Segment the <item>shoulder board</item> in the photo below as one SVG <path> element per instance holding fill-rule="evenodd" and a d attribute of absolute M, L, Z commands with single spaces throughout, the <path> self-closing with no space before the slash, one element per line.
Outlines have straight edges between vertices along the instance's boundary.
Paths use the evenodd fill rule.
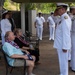
<path fill-rule="evenodd" d="M 68 16 L 64 16 L 64 19 L 68 19 Z"/>

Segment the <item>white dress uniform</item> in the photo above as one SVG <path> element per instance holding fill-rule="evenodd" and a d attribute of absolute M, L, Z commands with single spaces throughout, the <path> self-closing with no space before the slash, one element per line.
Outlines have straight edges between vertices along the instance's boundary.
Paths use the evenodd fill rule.
<path fill-rule="evenodd" d="M 43 24 L 45 21 L 44 17 L 40 16 L 42 17 L 37 16 L 39 17 L 36 17 L 35 21 L 36 23 L 36 32 L 38 39 L 42 40 L 43 27 Z"/>
<path fill-rule="evenodd" d="M 71 48 L 68 52 L 68 60 L 71 60 Z M 73 15 L 71 13 L 69 15 L 72 21 Z"/>
<path fill-rule="evenodd" d="M 50 39 L 54 40 L 54 36 L 55 28 L 55 23 L 52 17 L 53 16 L 49 16 L 47 20 L 47 21 L 49 24 L 49 29 L 50 35 L 49 36 L 49 40 L 52 40 Z"/>
<path fill-rule="evenodd" d="M 1 28 L 2 34 L 1 32 L 2 42 L 2 46 L 5 42 L 5 38 L 4 38 L 7 31 L 11 31 L 11 24 L 8 19 L 5 19 L 1 20 Z"/>
<path fill-rule="evenodd" d="M 60 70 L 60 75 L 68 75 L 68 50 L 65 54 L 62 49 L 69 50 L 71 49 L 71 39 L 70 35 L 71 27 L 71 20 L 67 13 L 65 13 L 60 17 L 61 19 L 61 20 L 57 26 L 56 29 L 55 37 L 54 44 L 54 48 L 58 49 L 57 50 L 59 60 Z"/>
<path fill-rule="evenodd" d="M 71 50 L 71 68 L 74 72 L 75 70 L 75 16 L 72 17 L 72 22 L 71 35 L 71 41 L 72 45 Z"/>

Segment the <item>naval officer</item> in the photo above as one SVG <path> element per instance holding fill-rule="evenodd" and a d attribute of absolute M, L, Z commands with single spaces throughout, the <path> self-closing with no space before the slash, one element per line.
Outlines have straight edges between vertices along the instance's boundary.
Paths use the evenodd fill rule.
<path fill-rule="evenodd" d="M 58 15 L 59 15 L 61 20 L 57 26 L 56 29 L 55 37 L 54 44 L 54 48 L 58 49 L 57 50 L 59 61 L 60 71 L 60 75 L 68 75 L 68 50 L 72 49 L 71 48 L 71 38 L 70 34 L 71 28 L 71 20 L 69 16 L 66 12 L 67 10 L 68 4 L 62 3 L 57 3 Z"/>
<path fill-rule="evenodd" d="M 73 7 L 70 7 L 70 16 L 72 21 L 71 34 L 71 45 L 72 43 L 71 52 L 71 66 L 70 66 L 73 72 L 74 70 L 75 72 L 75 6 L 71 6 Z"/>
<path fill-rule="evenodd" d="M 35 19 L 34 25 L 36 29 L 37 39 L 42 40 L 43 28 L 43 26 L 45 22 L 44 16 L 43 18 L 41 11 L 39 14 L 38 12 L 38 15 Z"/>

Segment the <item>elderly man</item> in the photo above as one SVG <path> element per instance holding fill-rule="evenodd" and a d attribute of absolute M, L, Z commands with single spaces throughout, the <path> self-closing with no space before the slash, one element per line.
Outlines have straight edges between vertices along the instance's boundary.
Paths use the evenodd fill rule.
<path fill-rule="evenodd" d="M 37 39 L 42 40 L 43 27 L 45 20 L 43 16 L 42 18 L 42 13 L 38 13 L 38 15 L 35 19 L 35 23 L 34 24 L 36 29 Z"/>
<path fill-rule="evenodd" d="M 71 50 L 71 67 L 72 71 L 74 71 L 75 73 L 75 6 L 71 6 L 73 7 L 70 7 L 70 14 L 71 12 L 70 16 L 72 21 L 71 34 L 71 41 L 72 45 Z"/>
<path fill-rule="evenodd" d="M 68 75 L 68 50 L 72 49 L 71 48 L 71 39 L 70 35 L 71 27 L 71 20 L 67 13 L 66 13 L 68 5 L 64 3 L 58 3 L 57 6 L 58 11 L 58 15 L 59 15 L 61 20 L 57 26 L 56 29 L 56 31 L 54 43 L 54 48 L 58 49 L 57 50 L 59 61 L 60 71 L 60 75 Z"/>
<path fill-rule="evenodd" d="M 9 31 L 7 33 L 6 31 L 5 38 L 6 42 L 4 43 L 3 48 L 4 52 L 8 54 L 9 57 L 7 57 L 8 63 L 12 66 L 24 66 L 24 60 L 22 60 L 18 59 L 19 58 L 22 58 L 26 60 L 26 66 L 28 67 L 27 70 L 27 75 L 36 75 L 32 73 L 34 66 L 34 57 L 25 52 L 26 53 L 23 53 L 17 44 L 13 41 L 15 38 L 14 34 L 12 33 L 14 32 Z M 17 59 L 16 59 L 13 58 L 17 58 Z M 12 58 L 9 58 L 10 57 Z"/>

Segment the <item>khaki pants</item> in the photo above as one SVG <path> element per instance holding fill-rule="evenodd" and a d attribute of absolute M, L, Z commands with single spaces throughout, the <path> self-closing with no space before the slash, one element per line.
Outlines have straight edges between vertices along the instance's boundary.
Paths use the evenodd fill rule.
<path fill-rule="evenodd" d="M 13 66 L 24 66 L 24 60 L 20 59 L 15 59 Z M 27 61 L 26 59 L 26 66 L 28 66 Z"/>

